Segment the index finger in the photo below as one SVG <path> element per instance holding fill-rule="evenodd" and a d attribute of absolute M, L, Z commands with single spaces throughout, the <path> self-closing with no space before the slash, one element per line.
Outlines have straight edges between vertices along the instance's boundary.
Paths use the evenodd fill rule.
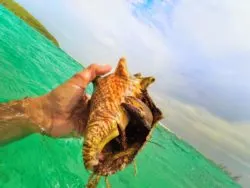
<path fill-rule="evenodd" d="M 111 71 L 112 67 L 111 66 L 106 64 L 104 65 L 95 64 L 91 64 L 91 65 L 87 67 L 87 68 L 80 72 L 74 75 L 72 79 L 71 80 L 72 83 L 84 89 L 84 88 L 98 76 L 104 75 L 105 74 Z"/>

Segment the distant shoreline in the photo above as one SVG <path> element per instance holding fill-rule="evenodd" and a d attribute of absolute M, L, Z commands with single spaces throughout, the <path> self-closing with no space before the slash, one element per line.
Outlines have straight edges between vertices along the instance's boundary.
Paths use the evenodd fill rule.
<path fill-rule="evenodd" d="M 0 0 L 0 5 L 4 6 L 7 9 L 13 13 L 18 17 L 24 21 L 27 24 L 39 32 L 48 39 L 52 42 L 58 47 L 59 47 L 59 44 L 55 37 L 51 34 L 49 32 L 35 17 L 30 14 L 27 10 L 17 3 L 15 1 L 11 0 Z"/>

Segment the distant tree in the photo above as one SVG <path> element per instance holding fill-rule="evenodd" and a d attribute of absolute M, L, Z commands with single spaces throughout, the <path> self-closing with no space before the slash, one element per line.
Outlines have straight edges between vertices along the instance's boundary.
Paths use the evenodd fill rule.
<path fill-rule="evenodd" d="M 232 172 L 230 172 L 228 168 L 223 164 L 217 164 L 217 166 L 221 169 L 229 176 L 234 180 L 238 182 L 241 178 L 242 177 L 238 175 L 236 176 L 233 175 Z"/>

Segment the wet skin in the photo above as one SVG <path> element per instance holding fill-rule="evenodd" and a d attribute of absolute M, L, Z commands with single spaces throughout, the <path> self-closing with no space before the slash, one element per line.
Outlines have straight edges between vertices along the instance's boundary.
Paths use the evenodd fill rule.
<path fill-rule="evenodd" d="M 20 100 L 11 101 L 7 103 L 0 103 L 0 145 L 7 144 L 13 141 L 15 141 L 33 133 L 41 133 L 43 132 L 48 135 L 54 137 L 63 137 L 84 135 L 85 128 L 88 114 L 87 108 L 87 104 L 90 98 L 85 92 L 86 86 L 97 77 L 105 74 L 111 71 L 112 67 L 108 65 L 91 64 L 91 65 L 82 71 L 77 73 L 71 78 L 64 83 L 45 95 L 33 98 L 27 98 Z"/>

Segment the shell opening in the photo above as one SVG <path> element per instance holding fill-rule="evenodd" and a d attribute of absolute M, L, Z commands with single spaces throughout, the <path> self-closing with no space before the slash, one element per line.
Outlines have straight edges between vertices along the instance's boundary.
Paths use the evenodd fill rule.
<path fill-rule="evenodd" d="M 130 163 L 132 162 L 139 150 L 143 145 L 145 142 L 150 131 L 147 127 L 144 126 L 143 122 L 142 122 L 135 117 L 131 117 L 131 119 L 124 132 L 120 132 L 119 136 L 116 137 L 106 144 L 99 155 L 99 162 L 97 166 L 95 166 L 94 171 L 97 174 L 104 176 L 113 174 L 118 171 L 123 169 L 124 168 Z"/>

